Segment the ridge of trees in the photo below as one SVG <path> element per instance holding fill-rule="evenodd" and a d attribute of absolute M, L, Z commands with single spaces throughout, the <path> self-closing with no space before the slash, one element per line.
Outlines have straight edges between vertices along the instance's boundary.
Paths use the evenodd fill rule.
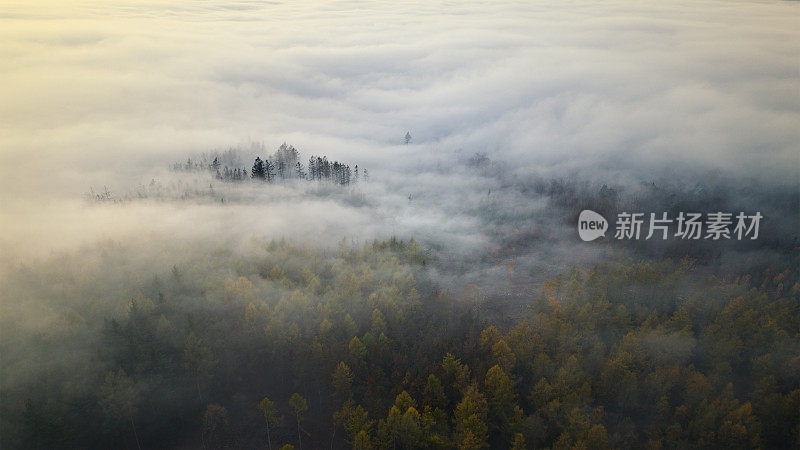
<path fill-rule="evenodd" d="M 238 158 L 231 153 L 206 155 L 200 160 L 193 161 L 190 157 L 185 164 L 175 163 L 172 167 L 172 171 L 209 171 L 219 180 L 229 182 L 239 182 L 249 179 L 271 183 L 280 180 L 295 179 L 313 181 L 326 181 L 341 185 L 348 185 L 362 181 L 367 181 L 369 177 L 368 170 L 355 165 L 352 169 L 349 164 L 337 161 L 330 162 L 326 156 L 311 155 L 306 165 L 301 160 L 300 152 L 294 147 L 284 143 L 268 158 L 256 157 L 250 169 L 238 165 Z"/>

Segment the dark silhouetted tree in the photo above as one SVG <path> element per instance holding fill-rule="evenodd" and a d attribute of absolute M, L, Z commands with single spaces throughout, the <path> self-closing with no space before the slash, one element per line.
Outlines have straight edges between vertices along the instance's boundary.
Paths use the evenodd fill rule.
<path fill-rule="evenodd" d="M 258 180 L 266 180 L 266 174 L 264 162 L 258 157 L 256 158 L 251 171 L 251 178 Z"/>
<path fill-rule="evenodd" d="M 105 376 L 105 381 L 100 390 L 101 398 L 101 405 L 105 413 L 109 417 L 114 417 L 121 420 L 129 421 L 137 444 L 137 448 L 141 449 L 141 447 L 135 423 L 134 416 L 137 410 L 137 391 L 132 380 L 127 375 L 124 370 L 120 369 L 116 372 L 110 372 Z"/>

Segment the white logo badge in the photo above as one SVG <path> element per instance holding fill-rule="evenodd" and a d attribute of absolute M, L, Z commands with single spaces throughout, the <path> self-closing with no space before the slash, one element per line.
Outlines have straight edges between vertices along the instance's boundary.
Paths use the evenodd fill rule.
<path fill-rule="evenodd" d="M 608 223 L 603 216 L 591 210 L 583 210 L 580 214 L 578 220 L 578 231 L 580 238 L 584 241 L 592 241 L 603 235 L 604 237 L 608 227 Z"/>

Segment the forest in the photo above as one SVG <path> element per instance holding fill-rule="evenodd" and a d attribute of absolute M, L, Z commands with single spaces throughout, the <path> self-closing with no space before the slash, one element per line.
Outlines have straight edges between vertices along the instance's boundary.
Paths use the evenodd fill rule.
<path fill-rule="evenodd" d="M 3 0 L 0 9 L 0 260 L 0 450 L 56 449 L 139 450 L 182 449 L 346 450 L 475 449 L 551 450 L 800 449 L 800 34 L 798 1 L 440 1 L 110 0 Z"/>
<path fill-rule="evenodd" d="M 421 175 L 468 181 L 467 196 L 482 201 L 443 204 L 446 215 L 470 215 L 489 244 L 450 249 L 443 234 L 430 234 L 339 240 L 265 237 L 254 229 L 243 244 L 237 234 L 180 238 L 152 235 L 143 243 L 103 240 L 5 271 L 2 318 L 3 392 L 0 413 L 1 448 L 254 448 L 287 449 L 538 448 L 561 449 L 640 448 L 800 448 L 800 264 L 794 223 L 799 206 L 788 191 L 762 189 L 744 204 L 737 199 L 748 183 L 735 187 L 710 177 L 696 187 L 655 181 L 634 186 L 574 179 L 519 178 L 502 162 L 477 153 L 447 168 L 423 169 Z M 252 171 L 232 169 L 246 157 L 241 149 L 196 156 L 166 172 L 167 178 L 182 177 L 168 188 L 155 181 L 117 199 L 103 193 L 88 197 L 90 208 L 201 207 L 213 197 L 212 208 L 240 212 L 259 204 L 270 211 L 325 199 L 325 216 L 351 216 L 407 195 L 382 179 L 372 183 L 347 182 L 348 165 L 313 156 L 304 167 L 298 149 L 283 143 L 269 159 L 256 158 Z M 668 241 L 650 244 L 612 240 L 595 244 L 596 254 L 555 257 L 573 232 L 578 209 L 590 206 L 608 215 L 656 204 L 671 211 L 708 209 L 756 205 L 772 220 L 756 242 Z M 396 205 L 412 217 L 433 207 L 436 191 L 414 192 Z M 542 205 L 523 212 L 517 207 L 519 197 Z M 263 145 L 248 150 L 264 154 Z"/>
<path fill-rule="evenodd" d="M 429 269 L 440 262 L 438 252 L 411 237 L 357 242 L 344 238 L 331 248 L 252 237 L 243 250 L 222 247 L 184 248 L 170 244 L 158 251 L 115 242 L 97 243 L 78 254 L 64 254 L 36 267 L 18 267 L 3 280 L 6 293 L 17 301 L 3 304 L 2 329 L 11 330 L 2 341 L 3 386 L 0 434 L 3 448 L 407 448 L 760 448 L 800 447 L 800 288 L 797 253 L 760 272 L 739 276 L 708 276 L 695 258 L 661 259 L 624 256 L 583 269 L 573 268 L 543 282 L 530 296 L 518 319 L 495 321 L 485 314 L 485 291 L 473 283 L 444 289 Z M 171 264 L 155 258 L 160 251 L 183 257 Z"/>

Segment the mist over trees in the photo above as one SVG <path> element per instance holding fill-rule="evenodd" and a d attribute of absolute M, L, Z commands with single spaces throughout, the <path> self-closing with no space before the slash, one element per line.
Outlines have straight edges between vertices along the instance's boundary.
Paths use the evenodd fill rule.
<path fill-rule="evenodd" d="M 797 66 L 800 42 L 796 2 L 406 2 L 288 2 L 225 0 L 194 2 L 11 2 L 0 12 L 0 118 L 0 449 L 572 449 L 800 449 L 800 92 Z M 683 220 L 616 238 L 617 218 L 691 216 L 761 217 L 757 238 L 729 236 L 692 239 L 681 233 Z M 606 234 L 584 242 L 578 221 L 586 209 L 610 225 Z"/>
<path fill-rule="evenodd" d="M 359 195 L 366 203 L 347 212 L 402 200 L 419 212 L 438 203 L 446 214 L 470 214 L 478 231 L 490 237 L 491 247 L 458 254 L 433 235 L 319 242 L 251 237 L 241 246 L 234 235 L 149 246 L 104 242 L 4 273 L 5 297 L 1 326 L 13 338 L 2 342 L 4 395 L 0 404 L 0 445 L 11 448 L 279 448 L 287 444 L 299 448 L 790 448 L 800 446 L 800 268 L 796 251 L 798 204 L 791 190 L 756 188 L 709 177 L 694 185 L 665 180 L 627 184 L 570 177 L 520 177 L 503 162 L 478 153 L 450 166 L 419 169 L 420 180 L 432 173 L 449 184 L 444 190 L 402 191 L 390 180 L 379 179 Z M 200 156 L 169 173 L 191 176 L 159 201 L 193 204 L 208 195 L 225 196 L 248 207 L 277 196 L 320 196 L 334 206 L 352 201 L 341 189 L 348 165 L 313 156 L 305 166 L 297 150 L 285 144 L 266 160 L 256 156 L 251 169 L 230 169 L 227 164 L 243 164 L 237 151 Z M 617 241 L 571 245 L 577 212 L 589 207 L 611 218 L 619 212 L 653 207 L 670 212 L 759 208 L 771 220 L 756 242 Z M 464 201 L 429 201 L 462 181 Z M 242 174 L 237 183 L 203 186 L 225 172 Z M 604 250 L 580 259 L 579 245 Z M 259 197 L 236 197 L 234 193 L 249 186 Z M 329 186 L 323 191 L 308 191 L 294 186 Z M 520 211 L 523 201 L 538 202 L 536 208 Z M 350 176 L 368 176 L 356 165 Z M 566 262 L 552 256 L 573 251 Z M 114 199 L 106 187 L 98 197 Z"/>
<path fill-rule="evenodd" d="M 363 182 L 368 179 L 366 168 L 360 171 L 357 164 L 351 169 L 350 165 L 336 161 L 330 162 L 326 156 L 310 156 L 306 165 L 302 162 L 300 153 L 295 147 L 283 143 L 272 155 L 267 158 L 256 156 L 248 175 L 248 169 L 244 167 L 231 167 L 239 164 L 241 160 L 236 150 L 230 149 L 223 154 L 213 153 L 194 160 L 189 158 L 185 164 L 176 163 L 172 165 L 172 170 L 178 172 L 203 172 L 208 171 L 214 174 L 215 179 L 221 181 L 243 181 L 249 178 L 256 181 L 263 181 L 271 183 L 293 179 L 315 181 L 325 181 L 340 185 L 348 185 L 359 182 L 359 175 L 363 176 Z M 255 147 L 263 152 L 264 148 L 263 144 Z"/>
<path fill-rule="evenodd" d="M 413 239 L 358 242 L 343 239 L 331 250 L 313 249 L 300 243 L 251 240 L 245 252 L 222 249 L 145 269 L 148 257 L 124 272 L 137 249 L 107 243 L 38 267 L 18 269 L 6 284 L 19 303 L 3 314 L 3 327 L 14 339 L 3 340 L 2 440 L 6 448 L 273 447 L 290 444 L 298 448 L 581 448 L 648 447 L 736 448 L 797 446 L 800 427 L 800 364 L 797 259 L 787 260 L 764 272 L 735 279 L 701 278 L 695 261 L 608 262 L 586 271 L 575 269 L 545 282 L 522 317 L 499 325 L 480 314 L 480 298 L 471 286 L 459 291 L 443 291 L 427 269 L 431 255 Z M 19 316 L 38 306 L 42 317 Z M 24 364 L 37 354 L 38 364 Z M 59 301 L 40 302 L 49 295 Z"/>

